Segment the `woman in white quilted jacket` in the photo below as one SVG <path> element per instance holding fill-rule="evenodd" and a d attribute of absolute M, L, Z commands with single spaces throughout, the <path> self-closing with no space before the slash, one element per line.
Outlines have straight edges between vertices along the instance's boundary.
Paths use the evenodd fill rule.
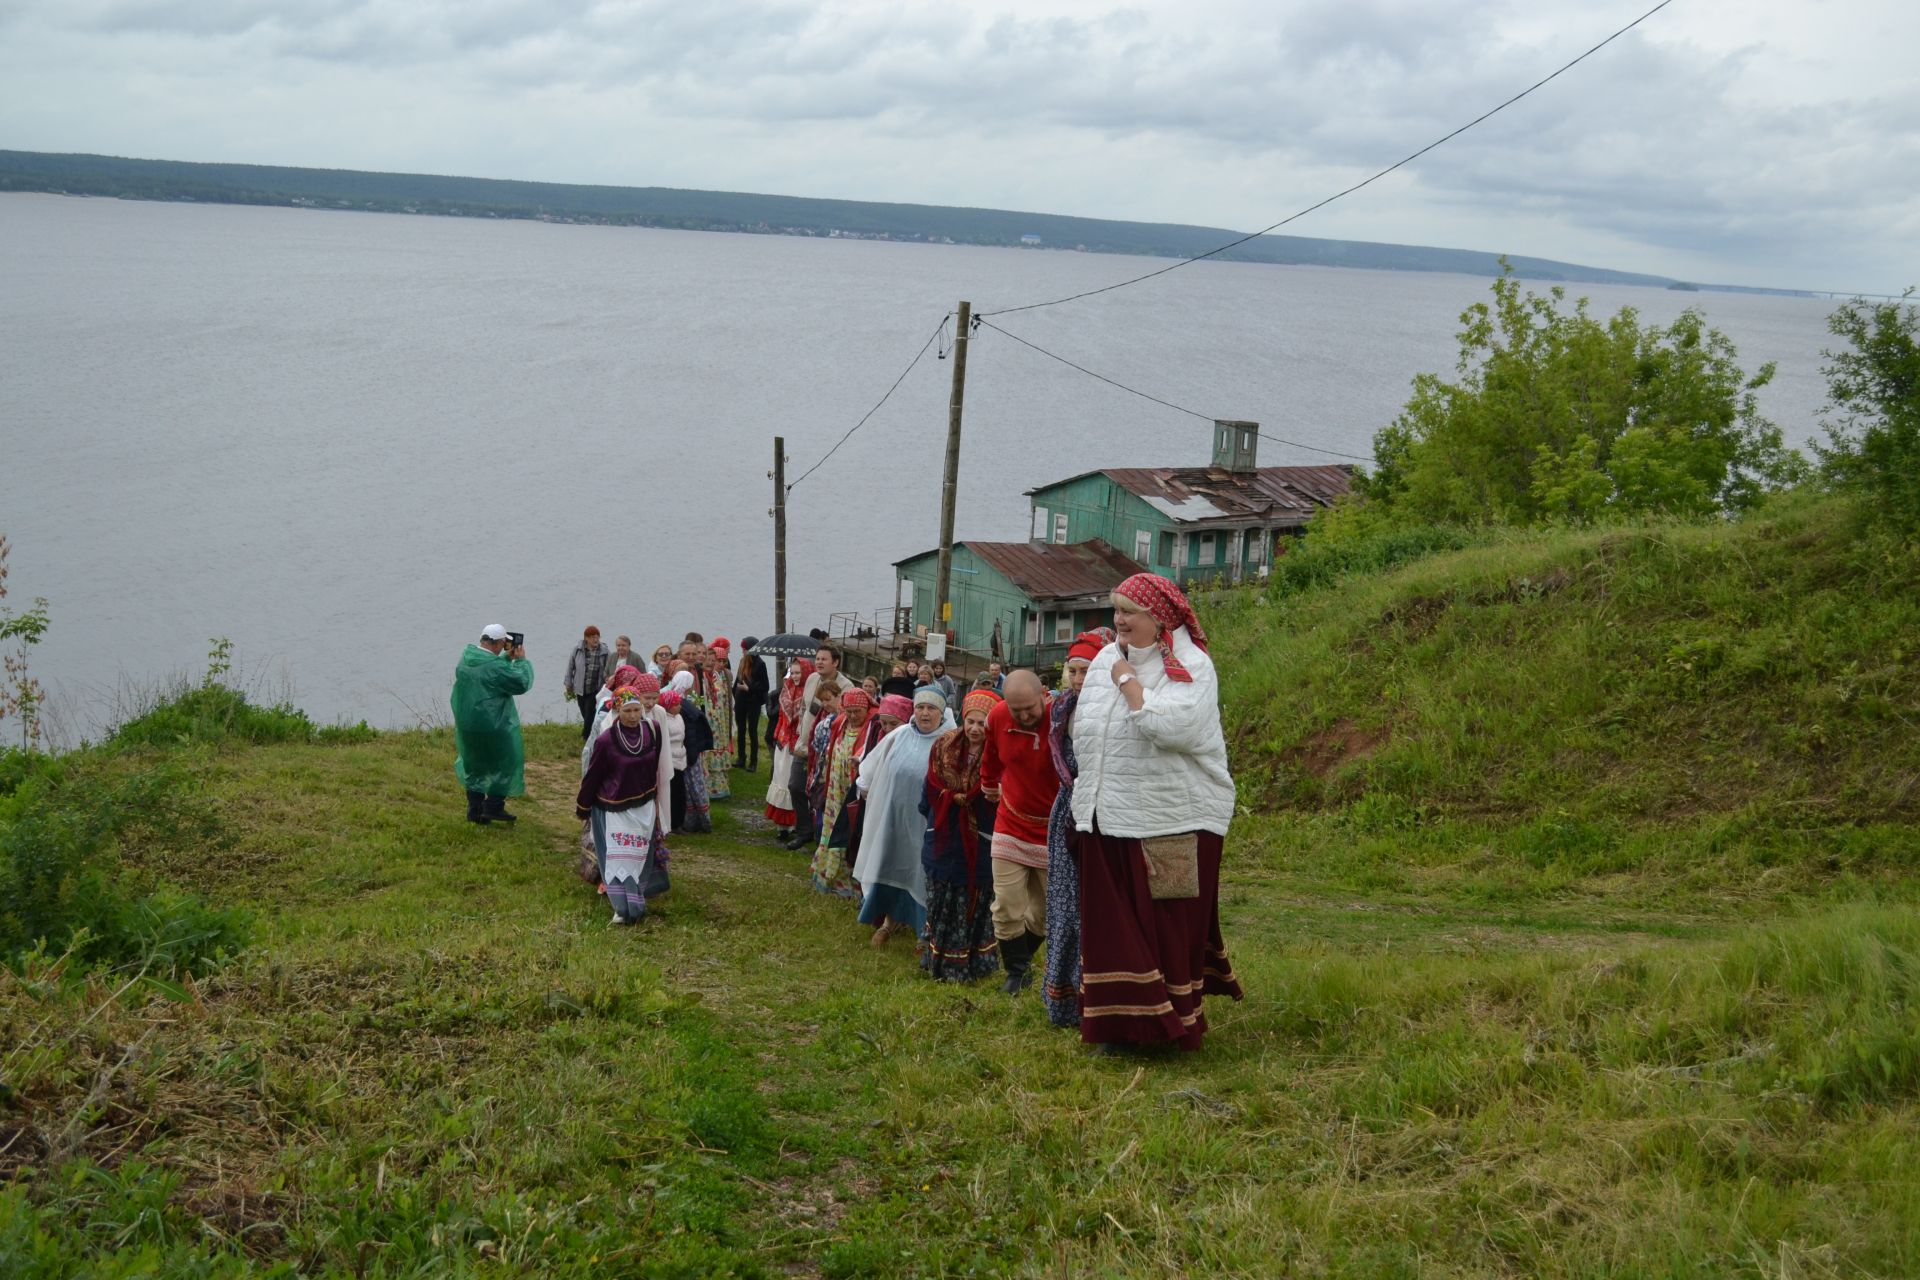
<path fill-rule="evenodd" d="M 1092 661 L 1074 716 L 1070 734 L 1079 769 L 1072 805 L 1080 879 L 1082 1040 L 1107 1049 L 1170 1043 L 1197 1050 L 1206 1031 L 1202 995 L 1242 996 L 1220 935 L 1218 893 L 1222 846 L 1236 803 L 1219 716 L 1218 684 L 1203 630 L 1178 585 L 1156 574 L 1136 574 L 1113 593 L 1117 639 Z"/>

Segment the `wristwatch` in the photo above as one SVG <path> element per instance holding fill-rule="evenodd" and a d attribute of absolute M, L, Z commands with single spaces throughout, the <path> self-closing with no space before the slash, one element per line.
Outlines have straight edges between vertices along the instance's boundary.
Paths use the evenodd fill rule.
<path fill-rule="evenodd" d="M 1129 683 L 1137 680 L 1137 676 L 1132 673 L 1123 673 L 1116 682 L 1116 687 L 1121 687 Z"/>

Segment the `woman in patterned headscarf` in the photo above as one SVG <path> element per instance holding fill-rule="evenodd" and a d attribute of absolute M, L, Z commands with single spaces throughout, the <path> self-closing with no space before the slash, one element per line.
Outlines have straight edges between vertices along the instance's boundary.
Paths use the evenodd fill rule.
<path fill-rule="evenodd" d="M 855 897 L 848 854 L 856 809 L 853 799 L 857 763 L 878 739 L 881 727 L 873 714 L 872 701 L 863 689 L 849 690 L 841 700 L 841 710 L 831 723 L 822 757 L 823 785 L 820 833 L 811 868 L 814 889 L 845 898 Z"/>
<path fill-rule="evenodd" d="M 946 735 L 932 748 L 921 807 L 928 823 L 922 858 L 927 885 L 927 916 L 922 935 L 921 967 L 928 975 L 943 981 L 970 982 L 994 972 L 1000 965 L 992 921 L 993 882 L 990 849 L 995 806 L 984 798 L 981 777 L 987 717 L 1001 696 L 989 690 L 976 690 L 964 698 L 961 728 Z"/>
<path fill-rule="evenodd" d="M 614 694 L 615 720 L 594 740 L 576 799 L 576 815 L 589 822 L 595 834 L 603 887 L 612 909 L 614 925 L 635 925 L 645 914 L 648 891 L 670 822 L 662 809 L 670 779 L 670 760 L 662 725 L 653 718 L 653 692 L 625 686 Z"/>
<path fill-rule="evenodd" d="M 1206 1029 L 1202 995 L 1242 996 L 1222 942 L 1217 908 L 1221 851 L 1236 800 L 1220 723 L 1217 682 L 1204 631 L 1177 584 L 1144 572 L 1127 579 L 1113 594 L 1117 640 L 1093 657 L 1073 714 L 1069 740 L 1079 768 L 1071 803 L 1080 884 L 1081 1036 L 1086 1043 L 1107 1046 L 1171 1043 L 1198 1049 Z"/>

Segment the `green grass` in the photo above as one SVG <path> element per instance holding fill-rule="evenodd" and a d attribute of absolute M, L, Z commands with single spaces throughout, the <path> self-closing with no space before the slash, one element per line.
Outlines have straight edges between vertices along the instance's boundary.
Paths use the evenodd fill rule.
<path fill-rule="evenodd" d="M 1920 1274 L 1920 915 L 1914 911 L 1910 740 L 1888 726 L 1915 715 L 1910 657 L 1843 675 L 1912 598 L 1827 585 L 1846 551 L 1815 538 L 1803 578 L 1754 549 L 1816 529 L 1791 512 L 1775 529 L 1701 530 L 1548 539 L 1461 552 L 1264 606 L 1225 605 L 1215 626 L 1235 719 L 1256 719 L 1235 748 L 1251 804 L 1229 843 L 1223 926 L 1249 999 L 1209 1006 L 1214 1028 L 1200 1054 L 1141 1060 L 1089 1058 L 1028 999 L 925 983 L 904 946 L 876 952 L 844 903 L 809 892 L 804 864 L 753 830 L 754 776 L 714 836 L 675 839 L 674 888 L 638 930 L 617 930 L 572 872 L 577 738 L 554 726 L 530 729 L 530 794 L 512 831 L 466 825 L 446 733 L 387 734 L 366 742 L 229 746 L 210 766 L 228 841 L 141 849 L 138 869 L 253 913 L 253 949 L 212 976 L 159 983 L 34 958 L 0 977 L 0 1268 L 6 1277 L 305 1274 L 388 1276 L 1904 1276 Z M 1818 659 L 1661 702 L 1631 678 L 1682 629 L 1707 630 L 1744 592 L 1748 621 L 1709 634 L 1800 638 Z M 1822 753 L 1793 750 L 1799 717 L 1847 678 L 1886 714 L 1833 714 Z M 1559 615 L 1496 596 L 1516 575 L 1611 565 L 1607 596 L 1579 576 L 1553 591 Z M 1312 773 L 1300 747 L 1340 720 L 1391 730 L 1367 753 Z M 1449 602 L 1421 637 L 1377 624 L 1382 612 L 1426 596 Z M 1599 691 L 1555 687 L 1612 617 L 1631 634 L 1585 664 Z M 1764 708 L 1737 768 L 1709 753 Z M 1664 608 L 1655 597 L 1665 556 L 1691 596 Z"/>

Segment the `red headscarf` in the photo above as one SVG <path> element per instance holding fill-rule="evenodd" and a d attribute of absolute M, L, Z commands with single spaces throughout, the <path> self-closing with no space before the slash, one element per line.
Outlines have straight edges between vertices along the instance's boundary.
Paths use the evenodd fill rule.
<path fill-rule="evenodd" d="M 1161 576 L 1149 573 L 1140 573 L 1128 578 L 1114 591 L 1114 595 L 1142 608 L 1160 624 L 1160 634 L 1157 642 L 1168 678 L 1176 682 L 1191 683 L 1192 676 L 1174 655 L 1171 633 L 1178 627 L 1186 627 L 1193 642 L 1203 653 L 1207 651 L 1206 637 L 1187 599 L 1175 583 Z"/>
<path fill-rule="evenodd" d="M 838 745 L 840 740 L 851 735 L 854 731 L 847 712 L 855 708 L 866 707 L 870 712 L 861 727 L 863 732 L 870 732 L 878 728 L 872 710 L 873 700 L 863 689 L 855 688 L 845 693 L 841 700 L 842 712 L 836 719 L 830 750 Z"/>

